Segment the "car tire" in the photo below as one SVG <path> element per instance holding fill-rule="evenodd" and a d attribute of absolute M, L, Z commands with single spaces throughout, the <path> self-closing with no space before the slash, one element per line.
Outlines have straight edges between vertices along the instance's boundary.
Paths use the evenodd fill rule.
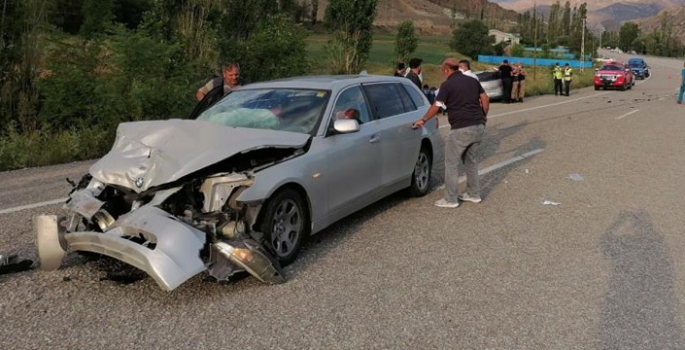
<path fill-rule="evenodd" d="M 265 246 L 282 265 L 287 265 L 293 262 L 297 256 L 302 245 L 309 235 L 311 226 L 309 215 L 305 201 L 301 194 L 292 189 L 288 188 L 278 192 L 268 200 L 261 223 L 261 232 L 264 234 Z"/>
<path fill-rule="evenodd" d="M 625 91 L 626 89 L 626 85 L 627 85 L 624 81 L 624 84 L 618 89 L 621 91 Z"/>
<path fill-rule="evenodd" d="M 594 86 L 595 91 L 601 90 L 600 89 L 600 87 L 598 86 Z"/>
<path fill-rule="evenodd" d="M 409 195 L 412 197 L 420 197 L 426 195 L 429 191 L 431 175 L 432 175 L 432 155 L 428 147 L 422 145 L 412 174 L 411 184 L 409 188 Z"/>

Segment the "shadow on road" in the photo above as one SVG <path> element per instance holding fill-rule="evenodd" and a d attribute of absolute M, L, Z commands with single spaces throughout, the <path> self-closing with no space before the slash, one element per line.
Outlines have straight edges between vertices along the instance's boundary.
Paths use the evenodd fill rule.
<path fill-rule="evenodd" d="M 606 256 L 613 265 L 601 323 L 601 349 L 682 349 L 684 345 L 683 338 L 683 330 L 678 320 L 681 307 L 673 292 L 674 269 L 664 240 L 659 234 L 647 213 L 643 211 L 629 211 L 621 213 L 615 223 L 603 234 L 601 243 Z"/>
<path fill-rule="evenodd" d="M 287 273 L 288 277 L 294 277 L 305 271 L 307 267 L 319 260 L 335 247 L 355 234 L 366 222 L 371 220 L 398 205 L 408 200 L 405 193 L 399 192 L 365 208 L 331 226 L 313 237 L 303 248 L 302 254 L 294 264 L 288 268 Z M 504 139 L 518 133 L 527 126 L 526 121 L 512 126 L 500 129 L 494 128 L 489 128 L 480 150 L 481 154 L 481 169 L 485 160 L 500 154 L 499 149 Z M 485 197 L 505 179 L 509 173 L 532 159 L 530 158 L 515 163 L 481 177 L 482 195 Z M 507 152 L 516 156 L 547 146 L 545 142 L 537 137 L 514 149 L 508 149 Z M 442 156 L 434 162 L 434 180 L 431 184 L 434 188 L 442 184 L 444 179 L 444 160 Z"/>

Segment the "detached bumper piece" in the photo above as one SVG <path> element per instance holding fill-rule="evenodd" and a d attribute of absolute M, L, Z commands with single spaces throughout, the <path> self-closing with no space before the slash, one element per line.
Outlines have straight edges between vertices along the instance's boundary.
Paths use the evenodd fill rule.
<path fill-rule="evenodd" d="M 189 279 L 207 268 L 200 255 L 206 243 L 206 234 L 154 206 L 145 206 L 120 217 L 107 232 L 62 232 L 56 216 L 42 215 L 34 218 L 34 227 L 36 231 L 38 254 L 43 270 L 53 270 L 58 268 L 67 252 L 76 251 L 86 251 L 101 254 L 118 260 L 140 269 L 152 277 L 163 290 L 171 291 Z M 226 269 L 233 271 L 245 270 L 264 282 L 273 283 L 283 283 L 284 279 L 277 262 L 255 242 L 248 240 L 237 240 L 231 243 L 219 242 L 210 244 L 210 252 L 217 253 L 214 260 L 226 266 L 227 261 L 235 266 Z"/>

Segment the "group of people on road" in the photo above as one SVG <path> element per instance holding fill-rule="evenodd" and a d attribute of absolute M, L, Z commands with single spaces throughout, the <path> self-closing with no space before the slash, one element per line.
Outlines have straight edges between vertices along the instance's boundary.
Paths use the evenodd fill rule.
<path fill-rule="evenodd" d="M 522 102 L 525 95 L 525 82 L 527 73 L 520 62 L 518 62 L 514 65 L 510 65 L 508 60 L 504 59 L 498 70 L 502 84 L 503 94 L 503 103 Z"/>
<path fill-rule="evenodd" d="M 573 71 L 568 62 L 563 68 L 556 62 L 555 65 L 552 69 L 552 73 L 553 77 L 554 85 L 555 96 L 570 96 L 570 86 L 572 81 Z"/>

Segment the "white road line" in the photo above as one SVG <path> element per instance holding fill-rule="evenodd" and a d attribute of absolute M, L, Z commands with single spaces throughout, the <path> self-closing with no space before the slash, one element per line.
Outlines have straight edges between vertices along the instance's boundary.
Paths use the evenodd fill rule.
<path fill-rule="evenodd" d="M 508 112 L 490 116 L 488 116 L 488 119 L 511 115 L 526 112 L 544 108 L 556 106 L 575 102 L 581 100 L 589 98 L 596 97 L 606 94 L 610 93 L 610 91 L 604 91 L 606 92 L 597 93 L 592 95 L 574 99 L 540 106 L 519 110 Z M 649 75 L 651 76 L 641 81 L 636 83 L 636 85 L 640 85 L 648 81 L 653 76 Z M 450 127 L 450 124 L 440 126 L 441 129 Z"/>
<path fill-rule="evenodd" d="M 5 214 L 36 208 L 55 204 L 63 203 L 69 198 L 60 198 L 58 199 L 31 204 L 10 208 L 0 210 L 0 215 Z"/>
<path fill-rule="evenodd" d="M 639 110 L 634 110 L 632 111 L 627 113 L 623 115 L 617 117 L 614 119 L 618 120 L 622 119 L 626 117 L 635 113 L 639 112 Z"/>
<path fill-rule="evenodd" d="M 511 164 L 525 159 L 542 152 L 545 149 L 537 149 L 496 164 L 479 171 L 479 175 L 484 175 L 504 167 Z M 0 215 L 7 214 L 30 209 L 51 205 L 56 204 L 63 203 L 69 198 L 61 198 L 57 199 L 15 207 L 0 210 Z M 431 192 L 438 190 L 444 189 L 444 184 L 432 190 Z M 463 176 L 459 180 L 460 183 L 467 179 Z"/>
<path fill-rule="evenodd" d="M 525 109 L 507 112 L 494 115 L 488 116 L 488 120 L 499 117 L 511 115 L 531 111 L 551 107 L 576 102 L 585 99 L 589 98 L 596 97 L 609 93 L 609 90 L 604 92 L 595 94 L 588 96 L 583 97 L 550 104 L 539 106 L 529 108 Z M 450 124 L 440 126 L 440 129 L 450 127 Z"/>
<path fill-rule="evenodd" d="M 544 151 L 544 149 L 538 149 L 525 153 L 521 155 L 504 161 L 488 167 L 480 170 L 478 175 L 482 176 L 489 173 L 494 171 L 505 167 L 509 165 L 525 159 L 531 157 Z M 443 184 L 433 189 L 431 192 L 444 189 L 445 185 Z M 466 181 L 466 177 L 462 175 L 459 179 L 459 183 L 462 183 Z"/>
<path fill-rule="evenodd" d="M 490 116 L 487 118 L 490 119 L 509 115 L 521 113 L 549 107 L 552 107 L 565 104 L 576 102 L 584 99 L 596 97 L 609 93 L 609 90 L 601 93 L 597 93 L 592 95 L 564 101 L 545 105 L 530 108 L 514 111 L 499 114 Z"/>

